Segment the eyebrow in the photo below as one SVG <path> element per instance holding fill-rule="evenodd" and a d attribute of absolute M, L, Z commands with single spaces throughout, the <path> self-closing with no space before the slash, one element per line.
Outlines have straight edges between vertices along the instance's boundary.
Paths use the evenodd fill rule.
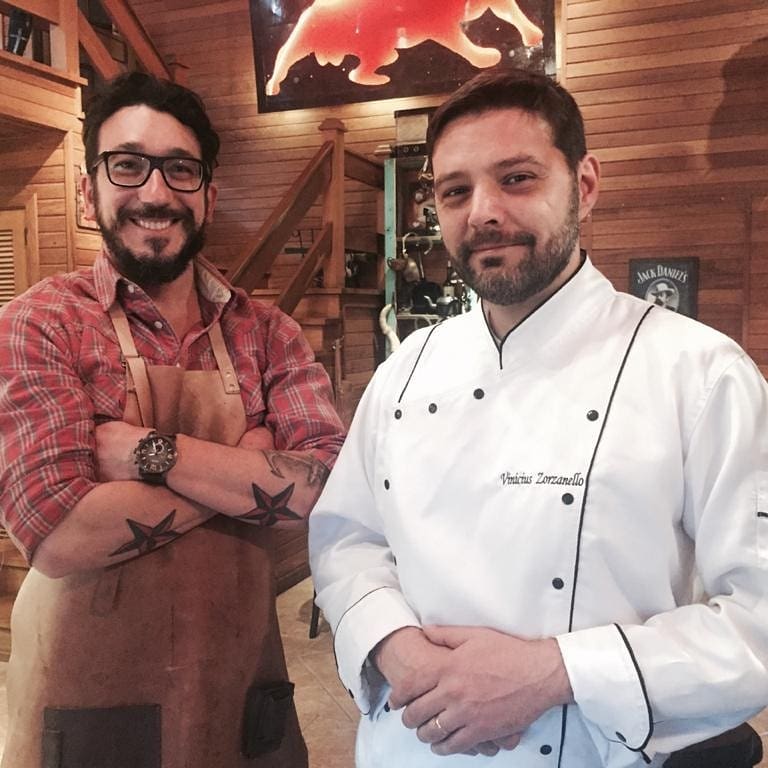
<path fill-rule="evenodd" d="M 133 152 L 141 154 L 148 154 L 142 145 L 136 142 L 124 142 L 114 147 L 111 151 L 120 151 Z M 186 149 L 181 147 L 173 147 L 161 156 L 166 157 L 187 157 L 193 159 L 197 159 L 193 153 Z"/>
<path fill-rule="evenodd" d="M 526 154 L 521 154 L 502 159 L 492 166 L 498 170 L 503 170 L 517 167 L 521 165 L 533 165 L 539 168 L 545 168 L 544 164 L 532 155 Z M 468 172 L 461 170 L 457 170 L 435 178 L 434 184 L 435 188 L 444 184 L 452 182 L 465 177 Z"/>

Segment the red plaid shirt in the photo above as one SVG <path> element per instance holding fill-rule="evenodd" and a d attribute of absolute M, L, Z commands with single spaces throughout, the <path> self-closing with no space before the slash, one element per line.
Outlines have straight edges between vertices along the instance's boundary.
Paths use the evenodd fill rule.
<path fill-rule="evenodd" d="M 27 558 L 70 509 L 96 485 L 94 458 L 94 424 L 121 419 L 126 402 L 126 377 L 117 340 L 107 310 L 116 297 L 126 312 L 139 353 L 151 364 L 180 365 L 188 370 L 217 369 L 206 330 L 218 319 L 240 383 L 249 429 L 265 424 L 272 430 L 276 450 L 307 450 L 330 468 L 343 441 L 343 427 L 332 405 L 330 381 L 321 365 L 317 363 L 296 322 L 275 308 L 251 301 L 243 291 L 231 287 L 209 264 L 199 259 L 196 276 L 203 320 L 180 341 L 144 291 L 119 275 L 103 254 L 91 268 L 44 280 L 0 310 L 0 521 Z"/>

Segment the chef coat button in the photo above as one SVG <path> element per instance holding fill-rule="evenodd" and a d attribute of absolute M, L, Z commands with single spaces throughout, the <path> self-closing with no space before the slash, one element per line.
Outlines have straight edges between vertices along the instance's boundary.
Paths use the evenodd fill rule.
<path fill-rule="evenodd" d="M 386 490 L 389 490 L 390 486 L 390 481 L 387 479 L 385 479 L 384 482 L 384 486 Z"/>
<path fill-rule="evenodd" d="M 431 403 L 428 408 L 429 413 L 433 414 L 436 413 L 437 409 L 437 405 L 435 403 Z"/>
<path fill-rule="evenodd" d="M 564 581 L 560 578 L 559 577 L 552 580 L 552 584 L 555 589 L 559 590 L 563 588 L 564 586 Z"/>
<path fill-rule="evenodd" d="M 352 690 L 350 689 L 348 689 L 348 692 L 351 698 L 354 699 L 354 694 Z"/>
<path fill-rule="evenodd" d="M 157 320 L 153 322 L 154 327 L 158 330 L 160 330 L 163 328 L 163 324 L 161 321 Z"/>
<path fill-rule="evenodd" d="M 622 733 L 618 732 L 616 732 L 616 736 L 621 742 L 626 743 L 626 738 Z"/>
<path fill-rule="evenodd" d="M 394 415 L 395 419 L 400 419 L 402 416 L 402 412 L 400 409 L 396 409 L 398 410 L 395 410 Z"/>
<path fill-rule="evenodd" d="M 599 417 L 599 413 L 595 410 L 590 410 L 587 414 L 587 419 L 591 421 L 596 421 Z"/>
<path fill-rule="evenodd" d="M 389 712 L 390 710 L 390 706 L 386 701 L 383 708 L 385 712 Z"/>
<path fill-rule="evenodd" d="M 562 495 L 562 502 L 566 505 L 571 505 L 574 501 L 574 496 L 570 493 L 566 493 Z"/>
<path fill-rule="evenodd" d="M 552 748 L 549 744 L 545 744 L 540 747 L 540 750 L 539 750 L 542 755 L 548 755 L 552 752 Z"/>
<path fill-rule="evenodd" d="M 474 390 L 473 394 L 474 398 L 479 400 L 483 398 L 485 394 L 483 389 L 479 388 L 478 388 Z"/>

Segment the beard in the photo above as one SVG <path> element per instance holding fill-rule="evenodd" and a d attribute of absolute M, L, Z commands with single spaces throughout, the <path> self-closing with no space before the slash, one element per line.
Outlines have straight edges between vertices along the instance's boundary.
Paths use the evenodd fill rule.
<path fill-rule="evenodd" d="M 109 226 L 104 219 L 97 195 L 95 195 L 96 216 L 103 239 L 112 257 L 113 263 L 122 276 L 143 288 L 166 284 L 174 281 L 185 271 L 192 260 L 203 248 L 205 241 L 205 224 L 196 225 L 192 211 L 185 207 L 175 211 L 168 205 L 145 204 L 135 209 L 129 210 L 125 207 L 118 209 L 114 222 Z M 148 237 L 145 242 L 150 251 L 145 254 L 140 254 L 126 246 L 119 233 L 121 226 L 133 218 L 158 219 L 174 218 L 179 221 L 184 232 L 183 244 L 175 254 L 163 255 L 163 250 L 167 244 L 167 237 Z"/>
<path fill-rule="evenodd" d="M 507 306 L 525 301 L 547 288 L 567 267 L 579 239 L 579 198 L 578 187 L 573 183 L 567 211 L 563 222 L 547 241 L 540 244 L 534 233 L 522 231 L 512 233 L 494 228 L 481 231 L 469 240 L 462 242 L 457 251 L 454 266 L 461 279 L 483 299 L 499 306 Z M 524 246 L 526 250 L 521 260 L 513 266 L 505 270 L 478 271 L 469 263 L 475 249 L 486 245 L 513 246 Z M 484 260 L 487 267 L 501 267 L 504 263 L 504 258 L 489 254 Z"/>

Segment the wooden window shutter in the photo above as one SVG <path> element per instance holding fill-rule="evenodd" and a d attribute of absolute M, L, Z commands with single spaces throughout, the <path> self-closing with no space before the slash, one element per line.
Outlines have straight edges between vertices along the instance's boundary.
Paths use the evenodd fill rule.
<path fill-rule="evenodd" d="M 28 281 L 26 275 L 26 249 L 24 239 L 25 217 L 24 211 L 9 210 L 11 211 L 0 211 L 0 307 L 28 288 Z"/>

